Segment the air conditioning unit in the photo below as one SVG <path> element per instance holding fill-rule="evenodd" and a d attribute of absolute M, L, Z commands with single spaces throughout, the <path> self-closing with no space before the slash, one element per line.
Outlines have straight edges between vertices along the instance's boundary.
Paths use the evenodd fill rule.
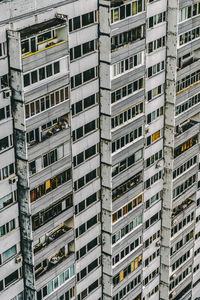
<path fill-rule="evenodd" d="M 21 255 L 19 256 L 15 259 L 16 264 L 17 263 L 18 264 L 22 263 L 23 258 L 22 257 Z"/>
<path fill-rule="evenodd" d="M 161 244 L 161 242 L 159 241 L 156 242 L 156 247 L 159 247 Z"/>
<path fill-rule="evenodd" d="M 12 94 L 11 91 L 12 90 L 7 90 L 3 92 L 3 97 L 6 99 L 10 98 Z"/>
<path fill-rule="evenodd" d="M 149 128 L 145 129 L 145 133 L 146 135 L 149 131 Z"/>
<path fill-rule="evenodd" d="M 18 182 L 18 177 L 16 176 L 14 176 L 9 179 L 9 184 L 13 184 Z"/>

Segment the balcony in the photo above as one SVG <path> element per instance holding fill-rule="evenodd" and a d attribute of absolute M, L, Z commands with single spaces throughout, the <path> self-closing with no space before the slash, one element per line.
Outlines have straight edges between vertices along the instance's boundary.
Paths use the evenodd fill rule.
<path fill-rule="evenodd" d="M 58 239 L 62 236 L 67 232 L 73 228 L 66 226 L 65 224 L 63 225 L 50 234 L 46 236 L 46 238 L 44 242 L 43 243 L 39 243 L 35 245 L 34 250 L 34 254 L 35 254 L 46 247 L 51 243 L 52 243 Z"/>
<path fill-rule="evenodd" d="M 192 204 L 194 204 L 194 201 L 190 199 L 187 199 L 185 200 L 179 205 L 173 209 L 172 216 L 173 219 L 179 215 L 182 214 L 184 214 L 186 210 L 190 207 L 192 208 Z"/>
<path fill-rule="evenodd" d="M 50 257 L 44 260 L 35 267 L 35 279 L 37 280 L 42 276 L 46 274 L 46 273 L 62 264 L 62 263 L 72 255 L 74 254 L 74 241 L 68 244 L 69 251 L 66 254 L 65 252 L 66 247 L 64 247 L 60 249 Z"/>
<path fill-rule="evenodd" d="M 66 115 L 61 117 L 57 119 L 57 121 L 54 125 L 53 122 L 48 122 L 52 124 L 49 127 L 47 123 L 47 127 L 46 124 L 32 131 L 27 134 L 27 142 L 28 148 L 30 148 L 35 145 L 44 141 L 55 135 L 56 135 L 60 132 L 69 128 L 69 114 Z"/>
<path fill-rule="evenodd" d="M 198 134 L 199 130 L 199 122 L 198 122 L 194 120 L 190 120 L 190 119 L 185 122 L 177 126 L 176 125 L 175 140 L 175 147 L 176 147 L 181 144 L 188 140 L 195 135 Z"/>
<path fill-rule="evenodd" d="M 177 136 L 183 133 L 191 128 L 195 125 L 199 123 L 198 122 L 193 120 L 191 120 L 184 122 L 184 123 L 177 126 L 176 127 L 176 133 L 175 135 Z"/>

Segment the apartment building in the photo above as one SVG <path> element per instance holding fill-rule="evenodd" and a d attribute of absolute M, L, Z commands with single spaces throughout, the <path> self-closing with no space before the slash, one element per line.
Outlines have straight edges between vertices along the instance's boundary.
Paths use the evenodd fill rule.
<path fill-rule="evenodd" d="M 132 300 L 196 300 L 200 297 L 200 221 L 199 128 L 200 96 L 199 46 L 200 30 L 200 2 L 196 0 L 93 0 L 4 1 L 0 2 L 0 300 L 44 299 L 73 300 L 117 300 L 121 299 Z"/>

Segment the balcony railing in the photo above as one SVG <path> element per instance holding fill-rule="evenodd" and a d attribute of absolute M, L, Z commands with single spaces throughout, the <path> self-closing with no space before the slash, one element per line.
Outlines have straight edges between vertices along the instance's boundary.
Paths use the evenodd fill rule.
<path fill-rule="evenodd" d="M 74 252 L 69 251 L 68 254 L 65 254 L 63 250 L 60 250 L 57 254 L 49 259 L 49 261 L 47 258 L 47 264 L 45 266 L 41 264 L 41 268 L 40 266 L 36 271 L 35 269 L 35 277 L 36 281 L 38 279 L 52 269 L 56 267 L 73 254 Z"/>
<path fill-rule="evenodd" d="M 32 147 L 34 145 L 44 141 L 54 135 L 55 135 L 61 131 L 65 130 L 69 128 L 69 123 L 67 119 L 68 118 L 62 118 L 62 119 L 57 122 L 57 123 L 46 129 L 41 130 L 40 134 L 39 132 L 39 128 L 37 129 L 35 129 L 34 136 L 33 140 L 27 142 L 28 148 Z"/>
<path fill-rule="evenodd" d="M 177 136 L 183 133 L 191 128 L 197 124 L 199 122 L 192 120 L 190 120 L 188 121 L 182 125 L 178 125 L 176 128 L 176 133 L 175 135 Z"/>
<path fill-rule="evenodd" d="M 64 225 L 57 230 L 52 233 L 48 236 L 47 237 L 45 242 L 44 243 L 40 243 L 36 245 L 35 245 L 34 249 L 34 253 L 36 253 L 47 246 L 51 243 L 53 242 L 63 235 L 72 228 L 65 226 L 67 225 Z"/>
<path fill-rule="evenodd" d="M 187 199 L 175 208 L 173 210 L 172 214 L 172 218 L 176 217 L 178 214 L 179 216 L 179 214 L 184 212 L 184 210 L 189 209 L 187 208 L 193 204 L 195 202 L 190 199 Z"/>

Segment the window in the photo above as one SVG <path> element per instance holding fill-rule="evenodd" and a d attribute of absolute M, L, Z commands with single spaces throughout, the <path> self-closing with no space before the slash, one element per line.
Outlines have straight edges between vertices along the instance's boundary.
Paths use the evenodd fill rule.
<path fill-rule="evenodd" d="M 68 99 L 69 99 L 69 92 L 68 87 L 62 87 L 64 88 L 55 91 L 49 94 L 44 95 L 43 97 L 33 101 L 25 105 L 25 110 L 26 118 L 29 118 L 50 108 L 61 103 L 62 102 Z"/>
<path fill-rule="evenodd" d="M 52 219 L 56 217 L 63 212 L 69 208 L 73 205 L 72 195 L 71 194 L 51 205 L 46 209 L 41 210 L 41 211 L 36 214 L 32 216 L 32 229 L 35 230 L 48 222 Z"/>
<path fill-rule="evenodd" d="M 6 288 L 14 282 L 18 280 L 20 277 L 21 279 L 21 269 L 19 269 L 15 271 L 8 276 L 3 280 L 4 284 L 4 288 Z"/>
<path fill-rule="evenodd" d="M 87 184 L 98 177 L 99 177 L 99 168 L 96 169 L 90 172 L 84 176 L 80 178 L 76 181 L 74 183 L 74 190 L 76 191 L 83 187 L 83 186 Z"/>
<path fill-rule="evenodd" d="M 71 179 L 71 168 L 51 178 L 40 185 L 36 187 L 32 190 L 30 192 L 30 198 L 31 202 L 35 201 L 49 192 L 55 189 L 59 186 L 63 184 Z"/>
<path fill-rule="evenodd" d="M 183 8 L 179 10 L 179 22 L 182 22 L 190 18 L 194 17 L 199 14 L 200 14 L 200 5 L 199 0 L 196 4 L 195 2 L 194 4 Z"/>
<path fill-rule="evenodd" d="M 136 239 L 129 245 L 119 253 L 113 257 L 112 262 L 113 267 L 116 264 L 120 261 L 130 253 L 134 251 L 135 251 L 136 248 L 142 245 L 142 240 L 141 235 L 140 237 Z"/>
<path fill-rule="evenodd" d="M 72 77 L 71 78 L 71 87 L 72 89 L 77 87 L 87 82 L 93 80 L 91 79 L 96 79 L 98 76 L 98 67 L 94 67 L 94 68 L 89 69 L 85 71 L 82 73 L 76 75 Z"/>
<path fill-rule="evenodd" d="M 69 31 L 71 32 L 73 31 L 84 27 L 95 23 L 97 22 L 97 11 L 93 11 L 91 12 L 90 12 L 81 16 L 78 16 L 74 18 L 69 20 Z"/>
<path fill-rule="evenodd" d="M 112 223 L 114 223 L 128 213 L 133 210 L 133 209 L 141 204 L 142 204 L 142 195 L 141 195 L 136 198 L 132 200 L 127 204 L 120 209 L 114 213 L 112 215 Z"/>
<path fill-rule="evenodd" d="M 200 27 L 195 27 L 197 28 L 193 28 L 192 30 L 186 32 L 179 36 L 179 45 L 181 46 L 190 42 L 199 38 L 200 34 Z"/>
<path fill-rule="evenodd" d="M 75 47 L 70 49 L 70 60 L 73 61 L 73 60 L 81 57 L 85 55 L 93 52 L 97 50 L 98 50 L 98 41 L 96 40 L 92 40 L 90 41 L 85 43 L 81 45 L 79 45 Z"/>
<path fill-rule="evenodd" d="M 24 75 L 24 87 L 26 87 L 39 81 L 43 80 L 48 77 L 52 76 L 60 72 L 60 61 L 59 61 L 41 68 Z M 53 73 L 52 73 L 49 71 L 53 69 Z"/>
<path fill-rule="evenodd" d="M 14 163 L 13 163 L 8 166 L 3 167 L 5 168 L 0 169 L 0 181 L 5 179 L 14 174 L 15 172 L 15 168 Z"/>
<path fill-rule="evenodd" d="M 51 294 L 61 286 L 67 281 L 74 276 L 74 265 L 71 265 L 68 269 L 60 274 L 52 280 L 50 282 L 37 292 L 37 300 L 40 300 L 47 296 Z M 70 290 L 70 297 L 72 297 L 67 299 L 71 299 L 74 295 L 74 288 L 73 288 L 71 289 Z M 55 286 L 53 283 L 53 282 L 57 282 L 56 287 Z M 67 297 L 69 295 L 68 290 L 66 293 Z"/>
<path fill-rule="evenodd" d="M 166 37 L 164 36 L 147 44 L 148 53 L 150 54 L 151 53 L 160 48 L 165 46 L 166 41 Z"/>
<path fill-rule="evenodd" d="M 130 83 L 127 85 L 117 90 L 112 92 L 111 95 L 111 102 L 112 104 L 126 97 L 126 96 L 130 96 L 134 93 L 142 89 L 143 89 L 143 78 L 140 79 Z"/>
<path fill-rule="evenodd" d="M 149 227 L 159 220 L 160 220 L 161 216 L 161 211 L 160 211 L 154 215 L 145 222 L 145 229 L 149 228 Z"/>
<path fill-rule="evenodd" d="M 143 150 L 141 149 L 139 150 L 127 158 L 117 164 L 112 167 L 112 177 L 117 176 L 115 175 L 119 174 L 134 164 L 142 159 L 143 155 Z"/>
<path fill-rule="evenodd" d="M 79 281 L 85 277 L 85 276 L 91 272 L 101 264 L 101 257 L 100 257 L 96 259 L 86 267 L 83 269 L 78 273 L 77 274 L 77 281 Z"/>
<path fill-rule="evenodd" d="M 7 106 L 2 108 L 0 108 L 0 121 L 10 117 L 11 116 L 11 112 L 10 105 Z"/>
<path fill-rule="evenodd" d="M 8 87 L 9 83 L 8 74 L 5 75 L 1 76 L 0 77 L 0 89 L 3 89 Z"/>
<path fill-rule="evenodd" d="M 79 259 L 91 250 L 97 246 L 100 245 L 100 236 L 97 237 L 92 240 L 87 244 L 80 249 L 80 250 L 76 252 L 76 257 L 77 261 Z"/>
<path fill-rule="evenodd" d="M 117 127 L 134 118 L 138 115 L 144 112 L 144 106 L 142 101 L 141 103 L 140 103 L 129 108 L 117 115 L 111 118 L 111 123 L 112 129 Z"/>
<path fill-rule="evenodd" d="M 144 265 L 146 267 L 155 259 L 160 255 L 160 249 L 159 249 L 156 251 L 146 259 L 145 258 Z"/>
<path fill-rule="evenodd" d="M 148 28 L 152 28 L 158 24 L 163 23 L 161 22 L 165 22 L 166 18 L 166 12 L 162 12 L 160 13 L 155 15 L 150 17 L 150 18 L 147 19 L 147 22 Z"/>
<path fill-rule="evenodd" d="M 1 226 L 0 229 L 0 237 L 1 237 L 7 234 L 16 228 L 16 221 L 17 220 L 13 219 L 7 223 L 6 224 Z"/>
<path fill-rule="evenodd" d="M 99 196 L 100 198 L 99 192 L 97 192 L 88 197 L 84 200 L 82 201 L 77 205 L 75 205 L 75 214 L 77 214 L 81 212 L 86 209 L 86 208 L 100 199 Z"/>
<path fill-rule="evenodd" d="M 75 287 L 71 287 L 73 288 L 69 288 L 71 289 L 69 290 L 64 294 L 57 299 L 61 300 L 70 300 L 74 297 L 75 293 Z M 38 298 L 37 300 L 39 300 Z"/>
<path fill-rule="evenodd" d="M 5 196 L 0 198 L 0 210 L 15 202 L 17 199 L 16 200 L 17 195 L 16 190 L 15 192 L 9 193 L 9 194 Z"/>
<path fill-rule="evenodd" d="M 122 148 L 126 145 L 131 143 L 138 138 L 142 136 L 143 133 L 142 126 L 138 128 L 133 131 L 132 131 L 128 134 L 125 135 L 127 136 L 122 136 L 121 138 L 116 140 L 112 142 L 112 153 L 113 153 L 120 149 L 121 148 Z"/>
<path fill-rule="evenodd" d="M 159 268 L 156 269 L 147 276 L 143 281 L 143 285 L 145 286 L 149 284 L 149 282 L 153 280 L 159 273 Z"/>
<path fill-rule="evenodd" d="M 72 132 L 73 139 L 73 143 L 74 142 L 81 138 L 85 135 L 97 129 L 99 125 L 99 122 L 97 118 L 96 120 L 94 120 L 77 129 Z"/>
<path fill-rule="evenodd" d="M 161 199 L 161 191 L 159 192 L 154 195 L 149 199 L 145 202 L 145 208 L 147 209 L 151 206 L 156 202 Z"/>
<path fill-rule="evenodd" d="M 196 175 L 194 175 L 189 178 L 183 183 L 174 189 L 173 190 L 173 199 L 175 198 L 184 192 L 192 185 L 196 182 Z"/>
<path fill-rule="evenodd" d="M 172 237 L 178 232 L 181 230 L 191 222 L 194 220 L 194 212 L 193 212 L 186 217 L 180 222 L 178 222 L 178 224 L 173 227 L 172 226 L 171 233 L 171 237 Z"/>
<path fill-rule="evenodd" d="M 200 102 L 200 93 L 198 94 L 197 94 L 184 102 L 183 101 L 180 105 L 176 106 L 176 115 L 178 115 L 185 111 L 189 110 L 190 108 L 194 106 Z"/>
<path fill-rule="evenodd" d="M 126 181 L 122 184 L 112 190 L 112 201 L 114 201 L 116 200 L 124 194 L 128 192 L 132 189 L 136 187 L 137 185 L 141 183 L 142 179 L 142 174 L 140 171 L 139 173 L 135 175 L 128 180 Z"/>
<path fill-rule="evenodd" d="M 195 84 L 199 83 L 200 79 L 200 70 L 199 70 L 195 72 L 191 74 L 190 74 L 186 77 L 185 77 L 180 80 L 176 82 L 176 95 L 177 95 L 186 90 L 194 85 L 197 85 Z"/>
<path fill-rule="evenodd" d="M 111 8 L 111 24 L 124 19 L 131 16 L 131 15 L 135 15 L 143 11 L 145 11 L 145 1 L 139 0 L 132 0 L 134 1 L 130 1 L 126 4 L 120 5 L 119 7 Z"/>
<path fill-rule="evenodd" d="M 7 55 L 7 47 L 6 42 L 2 42 L 1 44 L 0 42 L 0 57 L 2 57 L 6 55 Z"/>
<path fill-rule="evenodd" d="M 146 165 L 146 167 L 148 167 L 152 165 L 159 160 L 163 159 L 162 158 L 162 150 L 158 151 L 160 152 L 157 152 L 149 157 L 150 158 L 147 158 L 145 163 Z"/>
<path fill-rule="evenodd" d="M 189 160 L 185 163 L 173 171 L 173 179 L 174 179 L 190 168 L 192 166 L 197 163 L 197 156 L 195 156 Z"/>
<path fill-rule="evenodd" d="M 147 124 L 149 124 L 155 120 L 157 118 L 163 115 L 163 106 L 161 107 L 156 110 L 152 112 L 147 115 Z"/>
<path fill-rule="evenodd" d="M 186 151 L 198 143 L 198 137 L 197 135 L 188 140 L 186 142 L 174 149 L 174 158 L 178 157 L 180 155 L 184 152 Z"/>
<path fill-rule="evenodd" d="M 152 236 L 143 242 L 145 248 L 149 247 L 149 245 L 150 245 L 156 240 L 160 237 L 160 229 L 159 231 L 155 232 Z"/>
<path fill-rule="evenodd" d="M 147 94 L 147 100 L 150 101 L 159 96 L 164 92 L 164 84 L 160 85 L 152 90 L 148 91 Z"/>
<path fill-rule="evenodd" d="M 163 130 L 161 130 L 163 129 L 159 130 L 151 135 L 152 136 L 148 136 L 146 139 L 146 145 L 148 146 L 152 144 L 162 137 L 162 134 Z"/>
<path fill-rule="evenodd" d="M 124 73 L 125 72 L 132 70 L 130 69 L 135 69 L 137 67 L 142 65 L 143 63 L 143 58 L 144 54 L 143 52 L 139 52 L 139 53 L 126 59 L 112 65 L 112 69 L 113 77 L 115 77 L 119 75 Z M 137 88 L 138 87 L 134 88 L 137 89 Z"/>
<path fill-rule="evenodd" d="M 142 224 L 142 215 L 139 216 L 133 219 L 133 221 L 131 222 L 120 230 L 114 233 L 112 237 L 112 244 L 114 244 L 120 240 L 126 235 L 130 232 L 134 230 L 137 227 Z"/>
<path fill-rule="evenodd" d="M 161 61 L 163 62 L 160 62 L 152 66 L 147 69 L 148 78 L 150 78 L 155 75 L 159 73 L 165 69 L 165 61 Z"/>
<path fill-rule="evenodd" d="M 0 151 L 2 151 L 12 146 L 13 144 L 13 137 L 14 136 L 10 135 L 6 137 L 5 137 L 2 139 L 0 139 Z"/>
<path fill-rule="evenodd" d="M 128 31 L 124 32 L 112 37 L 111 40 L 111 51 L 113 51 L 128 44 L 133 43 L 136 41 L 140 40 L 144 38 L 145 38 L 145 27 L 146 26 L 142 25 L 141 26 L 134 28 Z"/>
<path fill-rule="evenodd" d="M 2 260 L 3 264 L 5 262 L 13 256 L 17 254 L 17 246 L 15 245 L 13 246 L 4 252 L 2 254 Z"/>
<path fill-rule="evenodd" d="M 142 255 L 139 255 L 138 257 L 133 260 L 135 261 L 133 261 L 124 269 L 118 274 L 113 277 L 113 283 L 114 287 L 117 285 L 126 278 L 129 274 L 133 272 L 141 265 L 142 261 Z"/>

